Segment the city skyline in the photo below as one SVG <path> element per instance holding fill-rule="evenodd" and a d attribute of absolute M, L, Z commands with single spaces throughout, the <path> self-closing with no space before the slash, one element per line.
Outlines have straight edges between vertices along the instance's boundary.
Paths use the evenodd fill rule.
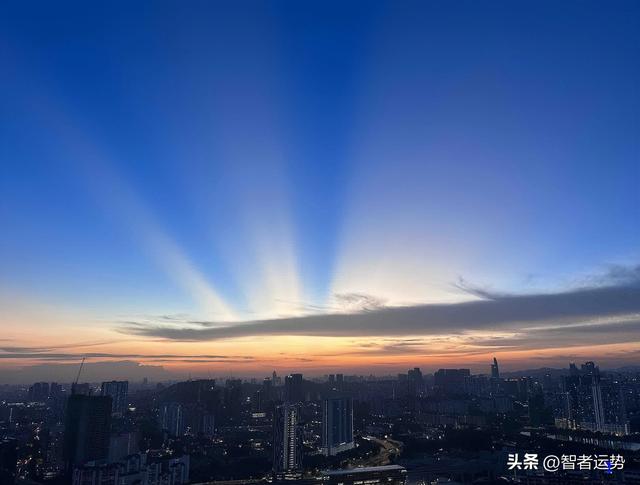
<path fill-rule="evenodd" d="M 34 478 L 51 485 L 113 484 L 128 483 L 182 485 L 189 483 L 283 483 L 295 485 L 379 483 L 405 485 L 448 483 L 523 483 L 519 476 L 536 476 L 539 484 L 556 483 L 578 473 L 582 483 L 601 483 L 603 472 L 615 483 L 633 483 L 637 477 L 639 368 L 609 372 L 592 361 L 571 364 L 561 371 L 501 374 L 499 360 L 491 360 L 491 373 L 476 374 L 465 368 L 448 368 L 425 374 L 417 367 L 383 378 L 329 374 L 320 379 L 306 379 L 299 372 L 280 377 L 275 372 L 262 379 L 192 379 L 165 383 L 117 381 L 102 382 L 100 386 L 81 383 L 82 368 L 71 386 L 39 381 L 28 387 L 0 385 L 0 413 L 3 435 L 0 439 L 0 480 L 11 484 Z M 562 467 L 537 458 L 547 452 L 561 453 Z M 533 446 L 537 453 L 523 455 L 510 451 Z M 484 454 L 474 458 L 472 467 L 464 467 L 480 445 Z"/>
<path fill-rule="evenodd" d="M 382 375 L 415 367 L 488 369 L 496 356 L 502 371 L 565 366 L 568 361 L 595 361 L 611 369 L 640 361 L 640 91 L 638 4 L 630 1 L 604 6 L 596 2 L 466 5 L 373 3 L 197 3 L 160 7 L 149 13 L 138 4 L 116 9 L 93 5 L 42 5 L 37 13 L 20 4 L 2 6 L 0 26 L 2 110 L 12 115 L 0 120 L 2 172 L 0 184 L 0 382 L 71 381 L 82 358 L 100 380 L 149 377 L 157 380 L 210 375 L 325 374 L 337 372 Z"/>

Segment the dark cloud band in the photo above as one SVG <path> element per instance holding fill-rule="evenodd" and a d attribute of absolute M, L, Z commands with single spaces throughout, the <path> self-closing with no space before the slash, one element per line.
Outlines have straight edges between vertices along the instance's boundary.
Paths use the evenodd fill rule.
<path fill-rule="evenodd" d="M 524 295 L 484 295 L 486 299 L 452 304 L 435 304 L 401 307 L 369 309 L 359 313 L 314 315 L 270 320 L 264 320 L 222 325 L 218 322 L 209 322 L 198 326 L 144 322 L 119 326 L 118 331 L 126 334 L 180 341 L 204 341 L 255 336 L 278 335 L 317 336 L 346 336 L 359 337 L 374 336 L 443 335 L 460 334 L 477 331 L 514 332 L 523 336 L 540 334 L 531 327 L 546 329 L 557 335 L 561 331 L 563 337 L 598 333 L 600 339 L 606 340 L 608 329 L 612 335 L 627 332 L 630 341 L 640 339 L 638 326 L 627 323 L 621 327 L 605 326 L 620 322 L 633 321 L 635 315 L 640 315 L 640 284 L 635 278 L 623 285 L 586 288 L 556 293 Z M 581 328 L 575 325 L 583 325 L 594 320 L 596 324 Z"/>

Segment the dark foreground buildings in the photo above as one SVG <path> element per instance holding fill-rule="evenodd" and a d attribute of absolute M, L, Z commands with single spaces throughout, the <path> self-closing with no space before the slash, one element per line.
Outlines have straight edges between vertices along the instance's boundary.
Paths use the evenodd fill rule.
<path fill-rule="evenodd" d="M 13 485 L 15 482 L 17 459 L 17 448 L 18 444 L 16 439 L 5 439 L 0 441 L 0 484 L 5 485 Z"/>
<path fill-rule="evenodd" d="M 64 456 L 66 468 L 68 475 L 72 472 L 73 467 L 92 461 L 107 459 L 109 450 L 111 411 L 112 413 L 112 399 L 108 396 L 96 396 L 73 394 L 67 400 L 65 420 L 64 449 Z"/>
<path fill-rule="evenodd" d="M 499 371 L 496 359 L 485 374 L 471 374 L 468 369 L 442 369 L 430 375 L 415 368 L 397 376 L 363 376 L 332 375 L 305 380 L 301 374 L 250 380 L 228 379 L 220 387 L 212 378 L 174 383 L 133 383 L 128 389 L 119 382 L 72 384 L 41 383 L 30 386 L 0 386 L 0 485 L 174 485 L 209 483 L 315 485 L 351 485 L 461 483 L 539 484 L 640 484 L 640 372 L 633 370 L 601 370 L 592 362 L 561 369 L 540 369 L 519 373 Z M 565 462 L 586 454 L 594 468 L 600 455 L 624 457 L 624 466 L 608 472 L 605 465 L 587 470 L 569 467 L 550 474 L 541 469 L 543 457 L 550 454 L 566 458 Z M 537 453 L 538 467 L 507 468 L 509 454 Z"/>

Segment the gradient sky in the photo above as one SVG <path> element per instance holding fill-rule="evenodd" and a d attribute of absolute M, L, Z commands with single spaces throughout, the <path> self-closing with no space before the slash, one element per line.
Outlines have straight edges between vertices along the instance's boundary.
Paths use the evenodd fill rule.
<path fill-rule="evenodd" d="M 632 1 L 506 2 L 43 2 L 5 2 L 0 8 L 0 345 L 0 382 L 57 368 L 66 377 L 83 354 L 99 367 L 127 361 L 124 372 L 172 372 L 260 374 L 271 368 L 321 373 L 345 368 L 376 373 L 420 365 L 427 369 L 462 363 L 485 370 L 493 354 L 513 368 L 565 365 L 571 359 L 589 358 L 613 365 L 637 362 L 640 343 L 640 218 L 640 3 Z"/>

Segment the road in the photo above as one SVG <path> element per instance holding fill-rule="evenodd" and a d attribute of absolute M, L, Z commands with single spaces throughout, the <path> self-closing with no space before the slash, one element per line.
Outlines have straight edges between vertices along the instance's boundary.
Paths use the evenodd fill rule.
<path fill-rule="evenodd" d="M 400 454 L 402 450 L 403 444 L 402 442 L 386 438 L 384 439 L 371 436 L 366 436 L 365 439 L 372 441 L 378 444 L 381 448 L 378 454 L 363 460 L 360 464 L 363 466 L 378 466 L 387 465 L 392 463 L 392 458 Z"/>

